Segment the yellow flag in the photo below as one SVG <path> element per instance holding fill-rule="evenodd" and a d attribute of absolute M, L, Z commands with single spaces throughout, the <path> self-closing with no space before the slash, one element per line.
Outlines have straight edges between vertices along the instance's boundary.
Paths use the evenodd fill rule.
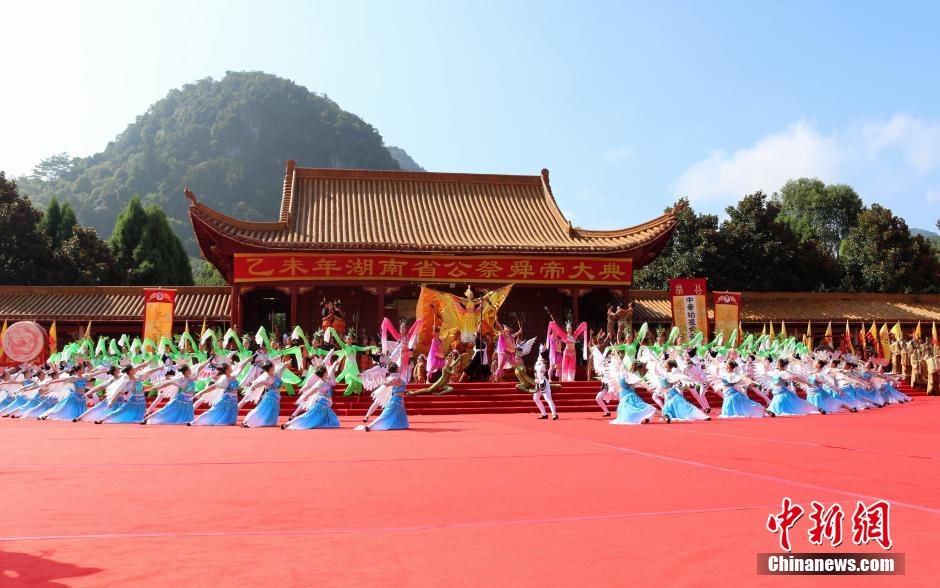
<path fill-rule="evenodd" d="M 880 355 L 880 347 L 877 327 L 875 322 L 873 322 L 871 328 L 867 333 L 867 337 L 869 341 L 872 345 L 873 353 L 875 355 Z"/>
<path fill-rule="evenodd" d="M 824 337 L 824 344 L 829 345 L 834 347 L 832 335 L 832 323 L 833 322 L 829 321 Z"/>
<path fill-rule="evenodd" d="M 845 341 L 848 352 L 854 355 L 855 351 L 852 339 L 851 329 L 848 320 L 846 320 L 845 329 Z"/>
<path fill-rule="evenodd" d="M 762 327 L 762 329 L 761 336 L 762 336 L 766 335 L 767 331 L 767 326 L 765 323 Z"/>
<path fill-rule="evenodd" d="M 92 322 L 90 319 L 87 324 L 83 339 L 90 339 L 91 337 L 91 326 Z"/>
<path fill-rule="evenodd" d="M 57 328 L 55 320 L 51 326 L 48 332 L 49 350 L 49 355 L 55 354 L 57 351 Z"/>
<path fill-rule="evenodd" d="M 920 340 L 922 336 L 921 327 L 921 323 L 919 320 L 914 331 L 913 336 L 915 340 Z"/>
<path fill-rule="evenodd" d="M 775 336 L 774 326 L 773 322 L 769 322 L 769 336 L 770 340 L 774 340 Z"/>
<path fill-rule="evenodd" d="M 880 336 L 880 340 L 882 351 L 882 355 L 887 358 L 890 354 L 890 343 L 889 330 L 886 323 L 882 325 L 882 326 L 879 332 Z"/>
<path fill-rule="evenodd" d="M 903 339 L 903 332 L 898 321 L 895 326 L 891 328 L 890 333 L 899 341 Z M 886 329 L 886 324 L 885 327 Z"/>
<path fill-rule="evenodd" d="M 781 327 L 780 332 L 783 338 L 786 339 L 787 337 L 787 333 L 784 321 L 781 321 Z"/>
<path fill-rule="evenodd" d="M 207 327 L 205 317 L 200 332 L 200 340 L 201 342 L 201 337 L 205 334 L 206 330 Z"/>
<path fill-rule="evenodd" d="M 0 359 L 2 359 L 4 355 L 4 353 L 2 347 L 2 338 L 5 333 L 7 329 L 7 322 L 5 319 L 2 326 L 2 330 L 0 330 Z"/>
<path fill-rule="evenodd" d="M 938 340 L 937 330 L 935 322 L 936 321 L 932 322 L 932 337 L 933 343 L 935 346 L 940 345 L 940 340 Z"/>

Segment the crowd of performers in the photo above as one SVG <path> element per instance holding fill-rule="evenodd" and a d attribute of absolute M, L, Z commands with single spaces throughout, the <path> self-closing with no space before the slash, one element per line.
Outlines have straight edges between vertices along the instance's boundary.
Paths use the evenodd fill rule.
<path fill-rule="evenodd" d="M 212 426 L 237 425 L 241 407 L 252 406 L 239 425 L 250 428 L 278 426 L 283 392 L 294 395 L 295 410 L 281 429 L 337 428 L 341 424 L 331 405 L 335 385 L 345 383 L 347 394 L 371 392 L 373 402 L 358 429 L 366 431 L 408 428 L 405 395 L 450 393 L 471 367 L 489 366 L 494 379 L 513 373 L 518 391 L 531 395 L 542 419 L 559 418 L 551 393 L 561 382 L 574 380 L 580 354 L 587 362 L 587 374 L 601 383 L 595 400 L 606 417 L 612 416 L 607 404 L 617 402 L 614 424 L 644 424 L 655 418 L 665 422 L 710 420 L 713 413 L 708 394 L 721 399 L 720 418 L 756 418 L 856 411 L 910 401 L 895 385 L 901 376 L 885 370 L 890 360 L 867 360 L 830 350 L 813 352 L 792 339 L 748 336 L 740 345 L 735 331 L 726 343 L 721 336 L 706 344 L 700 334 L 684 344 L 678 340 L 678 329 L 648 345 L 646 324 L 633 338 L 629 333 L 617 340 L 587 331 L 587 324 L 561 326 L 551 321 L 530 370 L 525 361 L 538 339 L 520 340 L 521 330 L 501 325 L 494 341 L 483 343 L 480 337 L 446 349 L 436 328 L 426 356 L 413 354 L 420 322 L 397 328 L 385 320 L 381 340 L 361 347 L 331 326 L 313 336 L 312 344 L 298 327 L 287 337 L 270 339 L 262 328 L 253 339 L 242 339 L 231 329 L 221 337 L 207 329 L 197 343 L 187 332 L 174 341 L 165 338 L 158 343 L 128 339 L 73 342 L 43 365 L 23 365 L 3 370 L 0 379 L 0 417 L 118 424 Z M 412 381 L 425 384 L 419 388 L 405 386 Z"/>
<path fill-rule="evenodd" d="M 727 345 L 721 336 L 704 345 L 700 334 L 688 344 L 676 343 L 678 333 L 675 328 L 667 341 L 660 337 L 654 345 L 641 345 L 637 342 L 603 345 L 596 338 L 592 350 L 592 365 L 602 383 L 595 400 L 605 415 L 609 417 L 608 402 L 618 402 L 613 424 L 644 424 L 656 417 L 665 422 L 711 420 L 713 409 L 708 397 L 709 391 L 721 400 L 718 418 L 754 418 L 852 412 L 908 402 L 912 399 L 896 388 L 900 376 L 886 370 L 887 360 L 876 358 L 866 360 L 831 349 L 810 350 L 792 338 L 785 340 L 749 336 L 741 345 L 737 345 L 737 331 L 732 334 Z M 640 388 L 646 390 L 653 403 L 645 402 L 637 392 Z M 644 341 L 645 325 L 637 336 L 637 341 Z"/>
<path fill-rule="evenodd" d="M 71 344 L 43 365 L 22 365 L 0 372 L 0 417 L 114 424 L 213 426 L 237 425 L 241 407 L 252 406 L 239 425 L 246 428 L 278 426 L 283 391 L 293 393 L 296 409 L 281 429 L 339 428 L 340 422 L 332 407 L 332 392 L 339 381 L 345 381 L 351 394 L 364 377 L 376 399 L 360 429 L 367 431 L 409 428 L 403 395 L 422 393 L 421 389 L 407 392 L 397 365 L 384 353 L 381 363 L 360 374 L 356 361 L 356 350 L 380 352 L 380 348 L 359 348 L 331 328 L 322 337 L 329 345 L 310 346 L 299 328 L 292 333 L 302 342 L 296 346 L 285 347 L 260 330 L 253 341 L 241 341 L 231 329 L 218 343 L 216 333 L 207 330 L 198 344 L 187 332 L 176 342 L 165 339 L 158 344 L 125 337 L 108 343 L 102 338 L 93 350 L 90 340 Z M 367 421 L 380 407 L 382 412 L 371 422 Z M 208 408 L 196 415 L 201 405 Z"/>

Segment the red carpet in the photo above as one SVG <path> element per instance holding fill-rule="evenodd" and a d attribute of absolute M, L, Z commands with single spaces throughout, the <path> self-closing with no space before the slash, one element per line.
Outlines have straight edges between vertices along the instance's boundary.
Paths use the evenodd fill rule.
<path fill-rule="evenodd" d="M 935 585 L 940 573 L 936 542 L 940 528 L 940 401 L 921 397 L 911 404 L 854 414 L 631 427 L 611 427 L 596 413 L 567 413 L 558 422 L 538 421 L 528 414 L 414 416 L 409 431 L 363 433 L 347 429 L 315 431 L 288 431 L 0 421 L 0 498 L 4 514 L 0 534 L 0 586 L 109 586 L 133 584 L 174 586 L 461 585 L 656 585 Z M 892 501 L 893 551 L 907 554 L 907 576 L 892 578 L 757 577 L 756 552 L 777 551 L 776 539 L 763 526 L 785 495 L 808 507 L 808 501 L 840 502 L 847 512 L 846 534 L 856 499 L 884 498 Z M 792 533 L 795 551 L 808 551 L 805 518 Z M 878 547 L 854 547 L 849 538 L 838 551 L 878 551 Z"/>

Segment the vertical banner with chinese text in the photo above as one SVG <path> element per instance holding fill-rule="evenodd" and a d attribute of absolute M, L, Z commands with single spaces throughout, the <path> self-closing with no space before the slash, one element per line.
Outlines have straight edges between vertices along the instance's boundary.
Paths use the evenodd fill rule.
<path fill-rule="evenodd" d="M 158 343 L 162 337 L 172 338 L 173 323 L 176 291 L 172 289 L 144 289 L 144 324 L 143 335 L 145 339 L 149 338 L 153 343 Z"/>
<path fill-rule="evenodd" d="M 703 278 L 695 278 L 693 279 L 674 279 L 669 282 L 673 320 L 674 326 L 678 327 L 683 341 L 688 342 L 701 330 L 706 340 L 708 336 L 707 299 L 707 280 Z"/>
<path fill-rule="evenodd" d="M 733 331 L 738 328 L 740 319 L 740 312 L 741 292 L 713 292 L 714 312 L 714 327 L 715 333 L 722 333 L 725 340 L 729 339 Z"/>

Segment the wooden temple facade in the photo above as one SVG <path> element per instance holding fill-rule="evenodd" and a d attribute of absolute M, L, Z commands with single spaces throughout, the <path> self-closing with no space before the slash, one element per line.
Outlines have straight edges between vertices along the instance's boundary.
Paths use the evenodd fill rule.
<path fill-rule="evenodd" d="M 929 334 L 932 321 L 940 322 L 940 295 L 840 293 L 743 292 L 741 302 L 741 321 L 745 331 L 758 332 L 771 321 L 778 330 L 783 320 L 792 334 L 804 334 L 808 322 L 812 323 L 814 335 L 820 337 L 831 320 L 835 334 L 842 334 L 846 320 L 856 332 L 863 321 L 867 327 L 873 321 L 891 326 L 898 321 L 908 334 L 918 322 L 922 322 L 923 334 Z M 63 341 L 81 337 L 90 320 L 93 335 L 137 334 L 142 329 L 143 291 L 140 287 L 111 286 L 95 287 L 56 287 L 0 286 L 0 321 L 33 320 L 48 328 L 54 320 Z M 178 287 L 174 330 L 181 333 L 187 321 L 192 331 L 198 331 L 203 321 L 209 326 L 227 328 L 231 323 L 231 287 Z M 644 322 L 654 325 L 668 326 L 672 322 L 668 291 L 634 290 L 629 291 L 634 309 L 633 324 L 637 326 Z M 713 310 L 709 299 L 708 318 L 713 321 Z M 531 336 L 539 334 L 544 325 L 537 325 Z M 591 325 L 601 329 L 605 321 L 599 320 Z"/>
<path fill-rule="evenodd" d="M 189 190 L 191 223 L 203 255 L 219 269 L 231 286 L 230 322 L 247 331 L 262 325 L 319 327 L 322 300 L 342 301 L 347 327 L 372 333 L 383 318 L 412 320 L 421 285 L 458 294 L 470 286 L 477 294 L 509 284 L 516 284 L 500 313 L 508 324 L 520 323 L 528 333 L 542 331 L 550 313 L 555 319 L 603 323 L 608 302 L 627 300 L 634 270 L 653 260 L 667 244 L 678 222 L 673 211 L 635 227 L 608 231 L 576 229 L 563 215 L 552 194 L 548 170 L 529 176 L 301 168 L 288 161 L 284 180 L 279 218 L 266 223 L 235 219 L 203 203 Z"/>

